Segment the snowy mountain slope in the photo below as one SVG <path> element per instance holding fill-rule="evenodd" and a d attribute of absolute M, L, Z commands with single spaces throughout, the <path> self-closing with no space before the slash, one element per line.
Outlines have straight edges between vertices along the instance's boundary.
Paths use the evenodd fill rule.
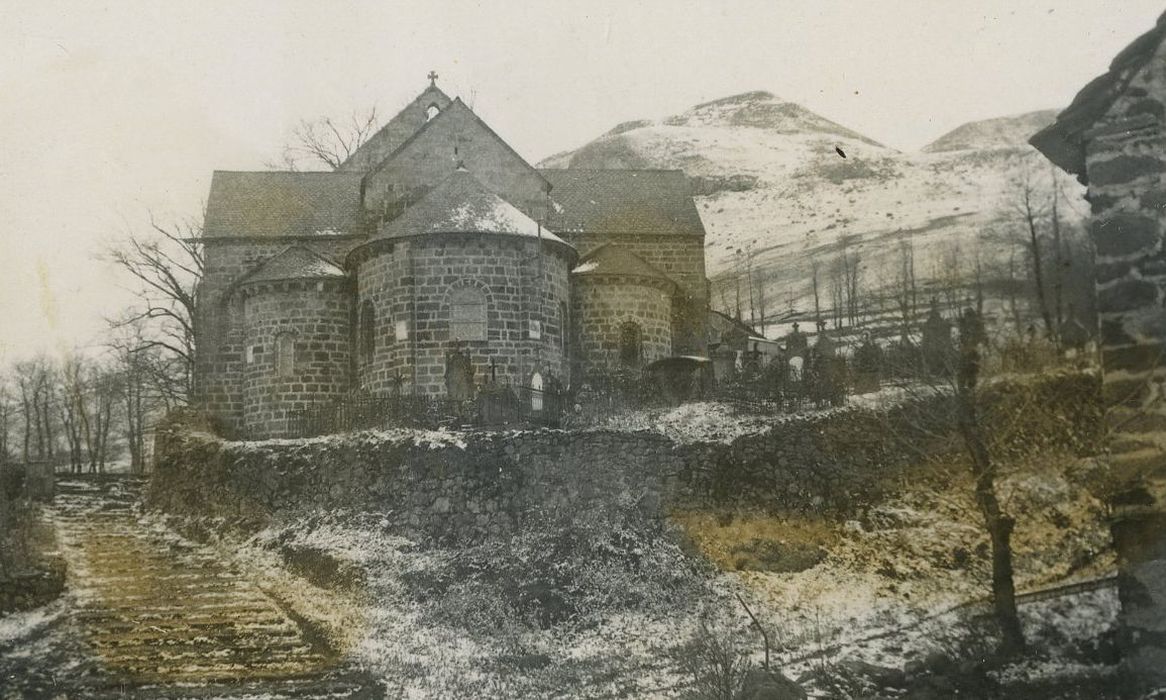
<path fill-rule="evenodd" d="M 690 176 L 706 232 L 706 259 L 717 305 L 716 283 L 747 257 L 766 283 L 769 314 L 783 316 L 811 309 L 811 260 L 826 268 L 842 248 L 860 257 L 864 285 L 872 290 L 891 282 L 898 263 L 900 241 L 910 241 L 915 249 L 916 273 L 922 282 L 940 276 L 945 260 L 963 259 L 979 233 L 996 226 L 1012 192 L 1011 180 L 1027 161 L 1032 168 L 1047 167 L 1026 141 L 1054 112 L 1041 112 L 963 125 L 918 153 L 901 153 L 765 92 L 751 92 L 699 105 L 679 115 L 658 121 L 626 122 L 576 151 L 558 154 L 539 164 L 543 167 L 611 168 L 680 168 Z M 1073 202 L 1070 217 L 1085 213 L 1084 202 Z"/>
<path fill-rule="evenodd" d="M 933 153 L 963 150 L 981 150 L 994 147 L 1003 147 L 1010 148 L 1024 145 L 1031 136 L 1055 121 L 1058 110 L 1043 110 L 1019 115 L 970 122 L 960 126 L 937 139 L 921 150 L 926 153 Z"/>

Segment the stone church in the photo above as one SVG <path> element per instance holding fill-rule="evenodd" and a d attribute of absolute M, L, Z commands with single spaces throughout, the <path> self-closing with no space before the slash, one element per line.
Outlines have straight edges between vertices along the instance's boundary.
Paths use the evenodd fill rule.
<path fill-rule="evenodd" d="M 204 225 L 205 263 L 195 328 L 198 351 L 195 382 L 198 402 L 226 433 L 258 438 L 286 435 L 295 412 L 358 392 L 379 395 L 399 392 L 467 397 L 475 386 L 491 380 L 530 387 L 571 386 L 617 368 L 644 368 L 666 356 L 703 355 L 708 298 L 704 258 L 704 230 L 682 171 L 535 169 L 459 99 L 446 96 L 431 72 L 429 86 L 332 172 L 214 172 Z"/>

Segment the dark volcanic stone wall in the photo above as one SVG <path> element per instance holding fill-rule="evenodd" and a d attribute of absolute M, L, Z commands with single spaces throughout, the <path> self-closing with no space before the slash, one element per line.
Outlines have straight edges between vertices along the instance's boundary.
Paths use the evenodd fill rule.
<path fill-rule="evenodd" d="M 1129 82 L 1101 120 L 1086 135 L 1086 173 L 1093 216 L 1092 235 L 1097 255 L 1097 299 L 1101 327 L 1104 388 L 1112 433 L 1110 465 L 1119 478 L 1130 478 L 1132 489 L 1118 499 L 1113 528 L 1114 542 L 1119 554 L 1122 635 L 1128 665 L 1136 676 L 1147 682 L 1166 686 L 1166 578 L 1161 573 L 1166 565 L 1166 253 L 1166 51 L 1160 44 L 1144 69 Z"/>
<path fill-rule="evenodd" d="M 218 429 L 228 435 L 239 434 L 243 428 L 244 349 L 246 344 L 242 299 L 233 292 L 232 284 L 266 259 L 278 254 L 294 243 L 301 244 L 326 257 L 342 259 L 344 254 L 361 239 L 357 237 L 316 237 L 309 240 L 286 238 L 205 238 L 205 263 L 203 277 L 199 285 L 199 303 L 195 323 L 195 331 L 198 342 L 195 369 L 195 393 L 193 404 L 214 418 Z"/>
<path fill-rule="evenodd" d="M 288 436 L 295 431 L 291 423 L 296 411 L 307 408 L 317 401 L 325 401 L 343 396 L 350 387 L 350 343 L 351 293 L 347 280 L 298 280 L 247 285 L 241 290 L 244 309 L 244 426 L 247 436 L 257 439 Z M 290 336 L 294 355 L 290 374 L 285 376 L 280 373 L 277 360 L 277 345 L 282 335 Z"/>
<path fill-rule="evenodd" d="M 478 383 L 489 379 L 492 362 L 498 380 L 526 385 L 536 369 L 545 376 L 565 376 L 564 337 L 559 323 L 560 305 L 569 303 L 568 270 L 575 255 L 563 246 L 544 244 L 541 257 L 537 240 L 514 236 L 482 234 L 440 234 L 403 241 L 377 242 L 359 253 L 357 309 L 367 300 L 372 302 L 377 314 L 375 353 L 371 362 L 361 362 L 359 376 L 361 387 L 374 393 L 387 392 L 395 388 L 397 376 L 421 393 L 444 395 L 446 358 L 451 349 L 449 296 L 452 289 L 465 284 L 481 288 L 487 299 L 487 341 L 461 341 L 460 349 L 471 357 Z M 531 321 L 541 321 L 541 338 L 531 338 Z M 404 333 L 398 338 L 397 324 L 403 324 Z M 540 256 L 543 276 L 539 283 Z"/>
<path fill-rule="evenodd" d="M 672 354 L 672 297 L 662 285 L 649 280 L 639 282 L 633 279 L 575 275 L 573 315 L 577 327 L 580 363 L 584 377 L 596 372 L 608 371 L 620 365 L 619 348 L 623 323 L 632 322 L 638 324 L 641 330 L 642 350 L 642 366 Z"/>

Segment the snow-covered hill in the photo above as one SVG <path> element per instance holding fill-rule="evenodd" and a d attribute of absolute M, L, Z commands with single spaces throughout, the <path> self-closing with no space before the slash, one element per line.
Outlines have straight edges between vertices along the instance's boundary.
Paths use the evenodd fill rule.
<path fill-rule="evenodd" d="M 541 167 L 612 168 L 681 168 L 691 177 L 706 232 L 706 259 L 717 305 L 717 284 L 745 259 L 751 259 L 756 278 L 766 279 L 767 315 L 783 317 L 812 310 L 811 263 L 827 268 L 843 247 L 861 260 L 863 287 L 875 290 L 891 282 L 897 273 L 901 240 L 914 245 L 916 273 L 922 283 L 949 274 L 950 260 L 968 262 L 976 235 L 1001 225 L 999 220 L 1014 189 L 1010 182 L 1027 161 L 1032 169 L 1047 167 L 1025 140 L 1056 114 L 1048 111 L 967 124 L 956 129 L 918 153 L 902 153 L 766 92 L 750 92 L 698 105 L 681 114 L 658 121 L 643 120 L 623 123 L 580 149 L 552 156 L 541 163 Z M 1084 202 L 1073 201 L 1068 216 L 1080 216 L 1086 211 Z M 822 291 L 823 304 L 829 304 L 828 291 Z"/>
<path fill-rule="evenodd" d="M 949 132 L 923 148 L 923 152 L 932 153 L 965 150 L 981 150 L 991 148 L 1013 148 L 1025 145 L 1031 136 L 1054 122 L 1058 110 L 1041 110 L 1024 114 L 990 119 L 966 123 Z"/>

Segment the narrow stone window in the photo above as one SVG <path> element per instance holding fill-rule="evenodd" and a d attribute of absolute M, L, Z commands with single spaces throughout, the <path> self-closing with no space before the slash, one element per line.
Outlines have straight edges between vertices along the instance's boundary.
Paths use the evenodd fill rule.
<path fill-rule="evenodd" d="M 633 321 L 628 321 L 620 325 L 619 332 L 619 358 L 622 365 L 629 367 L 639 367 L 642 357 L 642 330 L 639 324 Z"/>
<path fill-rule="evenodd" d="M 435 103 L 429 105 L 426 111 L 426 117 L 427 121 L 432 119 L 438 115 L 440 111 L 439 107 Z"/>
<path fill-rule="evenodd" d="M 473 341 L 483 341 L 487 339 L 487 306 L 485 294 L 480 288 L 469 286 L 462 286 L 451 289 L 450 298 L 450 340 Z"/>
<path fill-rule="evenodd" d="M 559 303 L 559 315 L 558 320 L 561 346 L 564 359 L 569 359 L 570 343 L 570 323 L 568 305 L 564 302 Z"/>
<path fill-rule="evenodd" d="M 530 339 L 541 339 L 542 333 L 542 326 L 541 321 L 532 319 L 529 323 L 529 335 Z"/>
<path fill-rule="evenodd" d="M 278 376 L 287 378 L 295 375 L 295 335 L 290 332 L 284 332 L 279 334 L 276 338 L 276 345 L 275 368 Z"/>
<path fill-rule="evenodd" d="M 375 309 L 371 300 L 365 300 L 361 306 L 359 325 L 360 330 L 359 335 L 360 348 L 359 349 L 361 361 L 366 364 L 371 362 L 374 356 L 376 348 L 376 324 Z"/>
<path fill-rule="evenodd" d="M 543 378 L 539 372 L 535 372 L 531 377 L 530 384 L 531 406 L 531 410 L 535 412 L 539 412 L 543 410 L 544 405 L 543 388 Z"/>

